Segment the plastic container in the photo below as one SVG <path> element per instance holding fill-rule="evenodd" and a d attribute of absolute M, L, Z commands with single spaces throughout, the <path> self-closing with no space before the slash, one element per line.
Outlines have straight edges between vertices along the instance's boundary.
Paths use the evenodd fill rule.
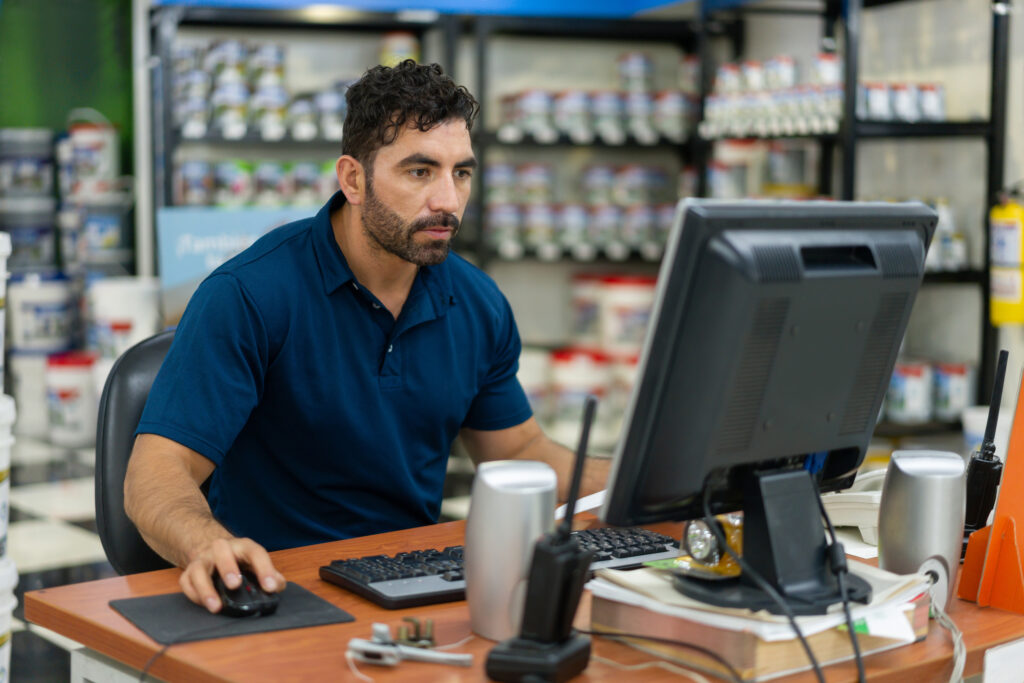
<path fill-rule="evenodd" d="M 101 358 L 114 360 L 133 345 L 159 332 L 162 320 L 159 308 L 159 283 L 157 278 L 135 277 L 110 277 L 89 282 L 86 291 L 88 324 L 87 343 L 89 348 L 98 352 Z"/>
<path fill-rule="evenodd" d="M 15 435 L 41 439 L 45 439 L 48 433 L 48 419 L 46 397 L 46 380 L 47 354 L 40 352 L 27 352 L 11 351 L 8 355 L 8 366 L 7 371 L 10 391 L 18 407 L 13 429 Z"/>
<path fill-rule="evenodd" d="M 4 356 L 6 323 L 6 293 L 8 276 L 7 269 L 7 261 L 11 253 L 11 240 L 8 234 L 0 232 L 0 387 L 3 387 L 4 375 Z"/>
<path fill-rule="evenodd" d="M 611 358 L 610 373 L 611 378 L 608 396 L 605 403 L 607 407 L 603 417 L 608 426 L 609 439 L 614 445 L 621 437 L 626 412 L 633 388 L 637 381 L 639 369 L 639 355 L 629 355 Z"/>
<path fill-rule="evenodd" d="M 0 395 L 0 558 L 7 556 L 7 535 L 9 515 L 11 452 L 14 441 L 12 434 L 12 429 L 16 416 L 15 400 L 7 395 Z"/>
<path fill-rule="evenodd" d="M 418 62 L 420 58 L 420 43 L 415 33 L 404 31 L 392 31 L 384 34 L 381 39 L 380 54 L 380 63 L 385 66 L 395 66 L 408 58 Z"/>
<path fill-rule="evenodd" d="M 109 191 L 99 194 L 81 195 L 75 196 L 75 206 L 81 214 L 80 243 L 79 249 L 84 261 L 90 265 L 113 266 L 126 269 L 132 264 L 132 244 L 133 240 L 131 219 L 132 197 L 130 192 Z"/>
<path fill-rule="evenodd" d="M 0 683 L 7 683 L 12 680 L 10 674 L 11 640 L 13 612 L 17 606 L 18 602 L 14 594 L 14 590 L 18 582 L 18 574 L 13 559 L 4 556 L 0 561 L 0 644 Z"/>
<path fill-rule="evenodd" d="M 120 175 L 120 149 L 118 132 L 110 122 L 97 110 L 82 108 L 70 111 L 69 120 L 77 120 L 69 126 L 69 137 L 72 150 L 74 174 L 73 194 L 93 194 L 98 187 L 115 181 Z"/>
<path fill-rule="evenodd" d="M 928 363 L 913 361 L 900 361 L 895 365 L 886 397 L 886 413 L 889 420 L 901 424 L 917 424 L 926 422 L 931 418 L 933 405 L 932 368 Z"/>
<path fill-rule="evenodd" d="M 934 416 L 937 420 L 952 421 L 956 420 L 972 403 L 974 380 L 972 367 L 966 363 L 936 363 L 933 368 L 933 384 L 934 388 L 933 405 Z"/>
<path fill-rule="evenodd" d="M 572 277 L 570 296 L 570 340 L 575 346 L 596 348 L 599 344 L 601 331 L 600 320 L 602 287 L 601 289 L 602 275 L 581 273 Z"/>
<path fill-rule="evenodd" d="M 0 199 L 0 230 L 7 232 L 10 236 L 12 249 L 8 258 L 7 267 L 12 270 L 26 270 L 52 268 L 56 265 L 55 251 L 56 243 L 55 234 L 56 212 L 55 201 L 48 197 L 20 197 L 14 198 Z"/>
<path fill-rule="evenodd" d="M 93 370 L 96 354 L 89 352 L 72 351 L 66 353 L 50 355 L 47 360 L 46 377 L 46 396 L 50 441 L 55 445 L 70 448 L 82 448 L 94 446 L 95 442 L 98 408 Z"/>
<path fill-rule="evenodd" d="M 610 359 L 604 353 L 582 349 L 563 349 L 551 353 L 551 420 L 549 434 L 552 439 L 575 450 L 580 434 L 584 402 L 587 395 L 592 394 L 601 399 L 607 394 L 610 382 Z M 591 447 L 602 450 L 609 446 L 610 437 L 607 424 L 604 418 L 604 410 L 599 403 L 590 438 Z"/>
<path fill-rule="evenodd" d="M 526 348 L 522 352 L 519 359 L 519 368 L 517 374 L 517 378 L 526 394 L 535 417 L 542 426 L 547 426 L 550 419 L 550 407 L 549 402 L 551 362 L 549 353 L 543 350 Z"/>
<path fill-rule="evenodd" d="M 619 355 L 637 355 L 642 351 L 655 294 L 657 277 L 637 275 L 615 275 L 602 277 L 601 286 L 600 341 L 602 350 Z"/>
<path fill-rule="evenodd" d="M 989 406 L 970 406 L 964 410 L 961 416 L 964 440 L 964 456 L 967 460 L 972 453 L 980 448 L 983 440 L 989 413 Z M 1012 409 L 1006 408 L 1000 408 L 994 441 L 996 449 L 996 455 L 1005 462 L 1014 414 Z"/>
<path fill-rule="evenodd" d="M 53 185 L 53 132 L 47 129 L 37 128 L 0 128 L 0 196 L 45 196 L 52 193 Z"/>
<path fill-rule="evenodd" d="M 70 347 L 74 312 L 70 282 L 62 274 L 51 272 L 47 273 L 23 273 L 12 276 L 7 292 L 7 318 L 9 347 L 13 350 L 28 351 L 61 352 Z"/>

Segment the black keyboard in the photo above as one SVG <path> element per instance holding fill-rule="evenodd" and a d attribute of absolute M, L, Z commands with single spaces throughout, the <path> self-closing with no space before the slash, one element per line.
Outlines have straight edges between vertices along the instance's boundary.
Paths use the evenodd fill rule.
<path fill-rule="evenodd" d="M 342 587 L 388 609 L 399 609 L 464 599 L 463 546 L 452 546 L 441 550 L 434 549 L 405 552 L 393 556 L 380 555 L 334 561 L 318 570 L 321 579 Z M 644 562 L 675 557 L 678 553 L 678 541 L 670 537 L 643 529 L 623 528 L 599 528 L 572 532 L 583 549 L 595 551 L 595 559 L 591 564 L 591 571 L 603 568 L 627 569 L 641 566 Z"/>

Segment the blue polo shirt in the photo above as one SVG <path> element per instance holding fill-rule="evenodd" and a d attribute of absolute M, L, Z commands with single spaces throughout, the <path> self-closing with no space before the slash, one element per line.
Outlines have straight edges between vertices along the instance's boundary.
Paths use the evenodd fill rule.
<path fill-rule="evenodd" d="M 277 228 L 212 273 L 192 296 L 148 399 L 137 432 L 159 434 L 197 451 L 216 465 L 208 497 L 214 514 L 233 534 L 252 538 L 271 550 L 424 525 L 437 521 L 449 452 L 460 429 L 496 430 L 519 425 L 532 415 L 516 374 L 521 343 L 510 307 L 491 278 L 453 253 L 440 265 L 420 268 L 398 320 L 354 276 L 333 236 L 329 215 L 345 201 L 340 191 L 316 216 Z"/>

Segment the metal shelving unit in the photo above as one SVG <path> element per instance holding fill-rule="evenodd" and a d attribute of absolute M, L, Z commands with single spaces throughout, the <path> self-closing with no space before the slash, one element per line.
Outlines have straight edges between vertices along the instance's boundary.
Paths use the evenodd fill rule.
<path fill-rule="evenodd" d="M 697 25 L 690 21 L 576 19 L 571 18 L 480 16 L 473 19 L 471 27 L 475 42 L 476 67 L 477 75 L 475 94 L 481 106 L 478 128 L 474 133 L 474 146 L 481 169 L 485 168 L 489 151 L 498 148 L 527 147 L 531 149 L 548 148 L 583 148 L 645 151 L 671 148 L 684 163 L 695 159 L 695 148 L 692 142 L 682 144 L 660 141 L 654 145 L 644 145 L 630 138 L 622 145 L 609 145 L 600 141 L 584 144 L 577 144 L 564 137 L 551 144 L 540 143 L 529 138 L 513 143 L 501 142 L 495 133 L 484 128 L 486 104 L 492 87 L 488 73 L 490 61 L 490 44 L 495 36 L 546 37 L 563 41 L 580 40 L 597 40 L 665 43 L 679 46 L 685 52 L 696 52 L 699 34 Z M 486 248 L 484 236 L 485 209 L 483 187 L 478 187 L 472 206 L 478 226 L 474 242 L 469 247 L 478 257 L 482 266 L 495 256 Z"/>
<path fill-rule="evenodd" d="M 989 237 L 988 211 L 998 200 L 998 194 L 1004 185 L 1006 126 L 1006 97 L 1008 78 L 1009 3 L 1004 0 L 990 0 L 992 15 L 992 36 L 990 70 L 990 112 L 988 120 L 909 123 L 859 120 L 856 116 L 861 14 L 867 8 L 904 3 L 909 0 L 824 0 L 811 7 L 752 5 L 749 0 L 702 0 L 698 21 L 702 27 L 711 26 L 724 12 L 739 17 L 749 14 L 800 15 L 819 15 L 825 23 L 824 40 L 834 46 L 837 35 L 842 35 L 844 82 L 843 118 L 837 135 L 801 136 L 821 140 L 819 187 L 822 194 L 832 194 L 843 200 L 855 199 L 857 145 L 864 140 L 929 139 L 976 139 L 986 144 L 987 170 L 985 181 L 985 215 L 981 217 L 987 245 Z M 982 269 L 957 272 L 927 273 L 923 282 L 930 285 L 969 284 L 979 287 L 982 300 L 982 311 L 979 322 L 980 350 L 977 396 L 978 403 L 986 403 L 991 395 L 997 347 L 995 330 L 990 321 L 988 300 L 990 256 L 986 248 Z M 702 31 L 700 38 L 702 62 L 702 93 L 706 96 L 711 90 L 712 73 L 708 35 Z M 840 154 L 840 175 L 838 193 L 832 176 L 836 149 Z M 706 192 L 705 163 L 700 164 L 702 192 Z M 742 52 L 742 40 L 734 47 L 737 53 Z M 700 161 L 705 161 L 708 155 L 706 147 Z M 742 38 L 741 28 L 736 34 Z"/>
<path fill-rule="evenodd" d="M 356 10 L 339 6 L 317 6 L 315 12 L 308 9 L 283 10 L 182 6 L 174 5 L 157 7 L 151 13 L 151 53 L 156 58 L 152 76 L 151 99 L 154 203 L 156 210 L 169 206 L 172 195 L 171 161 L 175 150 L 181 145 L 196 144 L 237 147 L 264 148 L 277 145 L 293 149 L 325 149 L 333 145 L 340 148 L 340 142 L 323 140 L 303 141 L 291 140 L 267 141 L 251 136 L 236 140 L 229 140 L 213 135 L 197 140 L 183 139 L 173 124 L 172 95 L 172 47 L 181 27 L 290 30 L 333 32 L 383 33 L 391 31 L 407 31 L 416 35 L 423 45 L 427 30 L 440 30 L 443 35 L 443 53 L 439 61 L 450 71 L 455 61 L 456 18 L 428 11 L 422 12 L 390 13 Z"/>

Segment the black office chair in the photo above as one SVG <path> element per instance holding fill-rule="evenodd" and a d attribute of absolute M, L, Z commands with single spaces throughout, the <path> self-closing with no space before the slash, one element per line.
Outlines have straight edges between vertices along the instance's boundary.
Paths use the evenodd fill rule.
<path fill-rule="evenodd" d="M 116 571 L 123 575 L 165 568 L 171 566 L 145 543 L 135 526 L 125 513 L 123 487 L 127 465 L 134 441 L 134 434 L 151 387 L 173 339 L 174 330 L 169 330 L 144 340 L 124 352 L 115 363 L 107 379 L 100 399 L 96 445 L 95 500 L 97 527 L 107 558 Z"/>

